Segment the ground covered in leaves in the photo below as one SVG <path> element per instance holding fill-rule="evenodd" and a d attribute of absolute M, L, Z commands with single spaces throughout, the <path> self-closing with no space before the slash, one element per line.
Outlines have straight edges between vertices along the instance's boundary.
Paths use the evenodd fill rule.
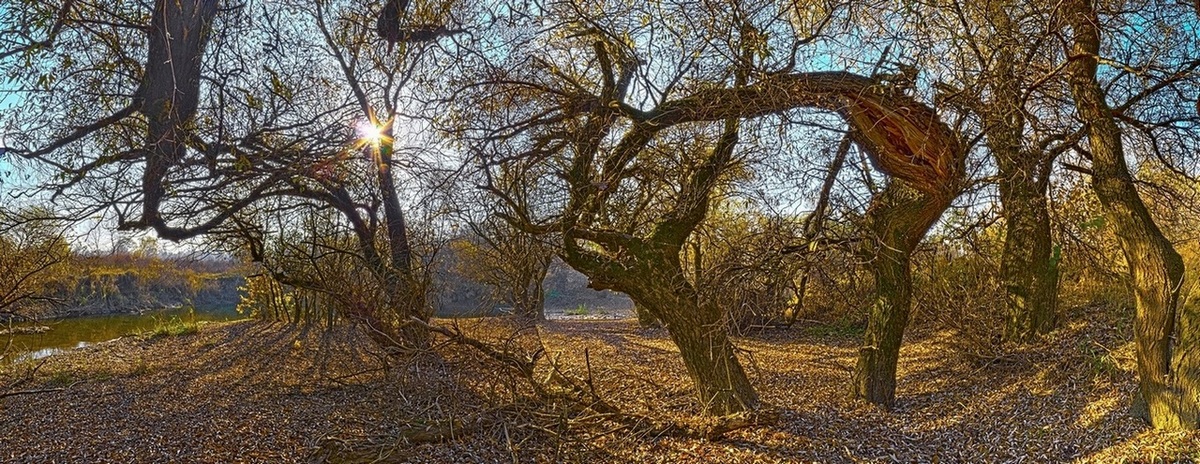
<path fill-rule="evenodd" d="M 552 321 L 533 328 L 492 320 L 459 321 L 463 331 L 513 355 L 540 353 L 536 378 L 566 379 L 592 394 L 576 402 L 538 397 L 527 381 L 471 347 L 447 342 L 420 356 L 385 356 L 348 326 L 330 332 L 265 322 L 209 323 L 196 334 L 161 337 L 130 337 L 38 361 L 0 367 L 0 384 L 11 396 L 0 398 L 0 461 L 13 462 L 976 462 L 1083 462 L 1194 461 L 1200 458 L 1200 434 L 1153 432 L 1126 412 L 1135 388 L 1129 327 L 1107 321 L 1075 321 L 1038 344 L 986 360 L 958 354 L 947 331 L 916 330 L 902 351 L 897 408 L 889 413 L 846 398 L 858 337 L 853 327 L 813 325 L 764 331 L 737 341 L 761 395 L 777 414 L 775 422 L 730 432 L 718 440 L 665 437 L 639 431 L 585 405 L 595 396 L 631 415 L 688 422 L 696 406 L 687 375 L 665 331 L 640 329 L 631 321 Z"/>

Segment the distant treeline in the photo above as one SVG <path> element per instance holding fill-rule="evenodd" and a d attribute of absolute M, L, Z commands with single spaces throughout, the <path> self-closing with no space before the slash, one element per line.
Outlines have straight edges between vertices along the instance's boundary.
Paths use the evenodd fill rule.
<path fill-rule="evenodd" d="M 217 307 L 236 305 L 239 299 L 239 289 L 245 281 L 241 265 L 232 260 L 215 258 L 161 257 L 156 254 L 133 252 L 71 254 L 45 282 L 47 299 L 28 302 L 20 313 L 32 317 L 59 317 L 138 312 L 149 309 L 180 306 Z"/>
<path fill-rule="evenodd" d="M 433 281 L 437 296 L 434 302 L 437 316 L 455 316 L 493 314 L 509 309 L 513 304 L 497 291 L 494 287 L 465 275 L 458 266 L 439 265 Z M 545 310 L 552 312 L 583 307 L 590 309 L 616 310 L 633 308 L 633 302 L 622 292 L 589 289 L 587 277 L 558 260 L 553 260 L 542 284 Z M 451 248 L 442 252 L 453 256 L 455 251 Z"/>

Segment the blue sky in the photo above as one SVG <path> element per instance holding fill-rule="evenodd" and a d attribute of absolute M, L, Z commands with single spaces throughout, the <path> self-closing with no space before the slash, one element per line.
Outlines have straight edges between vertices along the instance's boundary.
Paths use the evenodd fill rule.
<path fill-rule="evenodd" d="M 0 82 L 0 116 L 10 111 L 18 111 L 19 96 L 11 92 L 11 89 L 8 84 L 4 82 Z M 0 191 L 6 190 L 5 185 L 10 184 L 9 173 L 13 172 L 12 176 L 16 177 L 15 169 L 13 165 L 9 160 L 7 156 L 0 156 Z M 0 125 L 0 148 L 7 148 L 5 133 L 6 129 Z"/>
<path fill-rule="evenodd" d="M 6 114 L 10 111 L 16 111 L 17 105 L 20 100 L 20 96 L 13 92 L 11 84 L 5 79 L 0 79 L 0 117 Z M 0 156 L 0 193 L 4 192 L 5 178 L 7 172 L 13 171 L 13 166 L 6 156 Z M 0 125 L 0 148 L 7 148 L 5 133 L 6 129 Z M 0 5 L 0 17 L 7 12 L 8 4 Z"/>
<path fill-rule="evenodd" d="M 0 113 L 12 111 L 16 104 L 18 97 L 12 91 L 11 85 L 5 80 L 0 80 Z M 0 174 L 7 170 L 10 165 L 4 157 L 0 157 Z M 5 147 L 5 141 L 3 137 L 4 128 L 0 127 L 0 148 Z M 0 5 L 0 16 L 6 12 L 7 5 Z"/>

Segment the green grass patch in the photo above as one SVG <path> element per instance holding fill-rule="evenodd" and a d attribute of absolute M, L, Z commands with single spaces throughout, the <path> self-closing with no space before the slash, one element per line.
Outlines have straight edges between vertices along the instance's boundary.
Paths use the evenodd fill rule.
<path fill-rule="evenodd" d="M 865 333 L 866 324 L 853 321 L 848 318 L 843 318 L 829 323 L 820 323 L 805 327 L 804 331 L 807 335 L 818 338 L 853 338 L 860 337 Z"/>
<path fill-rule="evenodd" d="M 194 334 L 199 332 L 199 324 L 195 319 L 194 309 L 189 310 L 187 320 L 179 316 L 175 316 L 162 320 L 155 319 L 156 323 L 149 333 L 150 337 L 178 336 Z"/>
<path fill-rule="evenodd" d="M 585 304 L 581 304 L 577 306 L 577 307 L 565 310 L 564 313 L 569 316 L 582 316 L 587 315 L 591 313 L 590 309 Z"/>

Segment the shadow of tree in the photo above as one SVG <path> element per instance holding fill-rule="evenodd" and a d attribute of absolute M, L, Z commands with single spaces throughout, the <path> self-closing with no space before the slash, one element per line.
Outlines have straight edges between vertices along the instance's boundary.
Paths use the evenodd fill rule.
<path fill-rule="evenodd" d="M 774 331 L 736 340 L 764 402 L 778 410 L 778 422 L 729 433 L 723 442 L 630 435 L 602 417 L 561 404 L 541 402 L 501 367 L 468 348 L 448 344 L 438 348 L 438 356 L 387 358 L 350 326 L 327 332 L 279 323 L 241 322 L 203 329 L 200 334 L 119 343 L 48 362 L 43 383 L 68 373 L 81 383 L 65 391 L 0 403 L 0 445 L 33 461 L 137 461 L 164 458 L 197 462 L 326 460 L 340 462 L 429 462 L 472 461 L 639 462 L 648 455 L 665 462 L 898 462 L 1113 461 L 1155 458 L 1164 439 L 1181 452 L 1160 456 L 1169 462 L 1196 445 L 1196 435 L 1167 435 L 1150 431 L 1125 412 L 1135 388 L 1131 366 L 1119 362 L 1110 370 L 1096 368 L 1096 356 L 1125 356 L 1122 338 L 1093 323 L 1071 326 L 1024 350 L 1019 362 L 979 366 L 954 355 L 936 333 L 916 337 L 901 350 L 897 407 L 891 412 L 851 401 L 847 394 L 858 343 L 854 338 L 814 337 L 804 331 Z M 665 331 L 640 330 L 631 322 L 549 322 L 533 328 L 476 320 L 463 329 L 515 349 L 534 350 L 538 339 L 562 374 L 587 380 L 600 396 L 624 411 L 666 419 L 690 419 L 696 408 L 691 381 Z M 456 431 L 426 443 L 411 434 L 455 426 Z M 545 360 L 537 375 L 551 374 Z M 47 443 L 74 443 L 73 448 L 51 446 Z"/>

